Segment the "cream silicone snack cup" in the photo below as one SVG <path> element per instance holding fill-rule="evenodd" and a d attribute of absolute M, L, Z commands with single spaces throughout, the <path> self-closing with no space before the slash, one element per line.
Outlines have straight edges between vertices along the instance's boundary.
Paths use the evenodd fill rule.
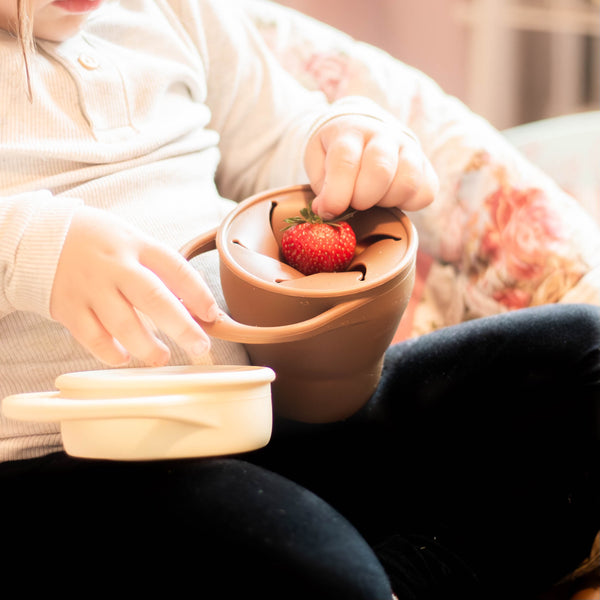
<path fill-rule="evenodd" d="M 174 367 L 113 369 L 65 374 L 56 379 L 57 391 L 14 395 L 4 398 L 2 406 L 5 416 L 15 419 L 40 422 L 60 422 L 64 449 L 73 456 L 119 460 L 149 460 L 221 455 L 254 450 L 267 444 L 271 436 L 272 418 L 270 386 L 275 374 L 269 368 L 225 366 L 172 366 Z"/>

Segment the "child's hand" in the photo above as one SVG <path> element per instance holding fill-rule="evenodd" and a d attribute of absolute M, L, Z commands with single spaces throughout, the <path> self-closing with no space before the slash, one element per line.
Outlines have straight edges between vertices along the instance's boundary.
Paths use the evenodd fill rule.
<path fill-rule="evenodd" d="M 165 364 L 169 358 L 169 351 L 166 345 L 156 337 L 152 325 L 140 317 L 137 311 L 147 316 L 155 326 L 195 357 L 207 351 L 210 345 L 208 337 L 191 316 L 183 303 L 196 315 L 209 322 L 215 319 L 217 308 L 214 298 L 201 277 L 178 253 L 156 242 L 110 214 L 100 210 L 84 207 L 75 213 L 60 256 L 53 285 L 50 306 L 51 316 L 68 328 L 74 337 L 101 361 L 114 366 L 126 364 L 132 354 L 151 366 Z"/>
<path fill-rule="evenodd" d="M 307 146 L 305 158 L 305 166 L 312 187 L 317 195 L 313 204 L 313 210 L 323 218 L 330 218 L 340 214 L 350 207 L 359 210 L 365 210 L 375 205 L 400 208 L 409 211 L 421 209 L 431 203 L 438 190 L 437 176 L 417 141 L 398 123 L 380 120 L 364 116 L 338 116 L 322 125 L 311 138 Z"/>

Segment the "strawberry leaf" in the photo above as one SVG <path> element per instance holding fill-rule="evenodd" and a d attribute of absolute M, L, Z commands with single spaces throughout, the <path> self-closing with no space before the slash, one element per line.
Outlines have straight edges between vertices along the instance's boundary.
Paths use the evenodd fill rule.
<path fill-rule="evenodd" d="M 329 220 L 325 220 L 315 213 L 313 211 L 309 203 L 308 205 L 299 211 L 300 216 L 289 217 L 283 220 L 284 222 L 289 224 L 281 230 L 284 231 L 296 225 L 303 223 L 319 224 L 324 223 L 333 226 L 339 226 L 339 223 L 347 220 L 353 216 L 356 212 L 354 209 L 349 209 L 334 219 Z"/>

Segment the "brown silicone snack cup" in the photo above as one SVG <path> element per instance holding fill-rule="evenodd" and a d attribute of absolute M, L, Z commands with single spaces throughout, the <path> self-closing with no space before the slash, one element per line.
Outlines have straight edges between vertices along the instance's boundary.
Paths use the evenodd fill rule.
<path fill-rule="evenodd" d="M 200 322 L 210 336 L 245 344 L 253 365 L 268 366 L 276 372 L 276 379 L 272 385 L 273 410 L 281 416 L 304 422 L 331 422 L 349 417 L 362 407 L 374 392 L 380 377 L 384 354 L 392 339 L 407 305 L 413 288 L 418 240 L 416 230 L 406 215 L 401 210 L 376 207 L 355 214 L 350 221 L 357 237 L 357 252 L 347 271 L 339 273 L 320 273 L 306 277 L 283 262 L 280 253 L 280 241 L 286 218 L 297 214 L 314 196 L 309 186 L 292 186 L 255 195 L 240 203 L 217 228 L 192 240 L 180 251 L 188 261 L 199 254 L 216 248 L 219 253 L 221 282 L 229 313 L 213 323 Z"/>

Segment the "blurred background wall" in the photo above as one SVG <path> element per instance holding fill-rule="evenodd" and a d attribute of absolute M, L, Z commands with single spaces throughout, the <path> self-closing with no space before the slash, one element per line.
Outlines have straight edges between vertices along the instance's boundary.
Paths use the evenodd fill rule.
<path fill-rule="evenodd" d="M 356 38 L 379 46 L 394 56 L 420 69 L 432 77 L 449 93 L 458 97 L 500 129 L 548 117 L 600 108 L 600 0 L 279 0 L 280 4 L 289 6 L 345 31 Z"/>

